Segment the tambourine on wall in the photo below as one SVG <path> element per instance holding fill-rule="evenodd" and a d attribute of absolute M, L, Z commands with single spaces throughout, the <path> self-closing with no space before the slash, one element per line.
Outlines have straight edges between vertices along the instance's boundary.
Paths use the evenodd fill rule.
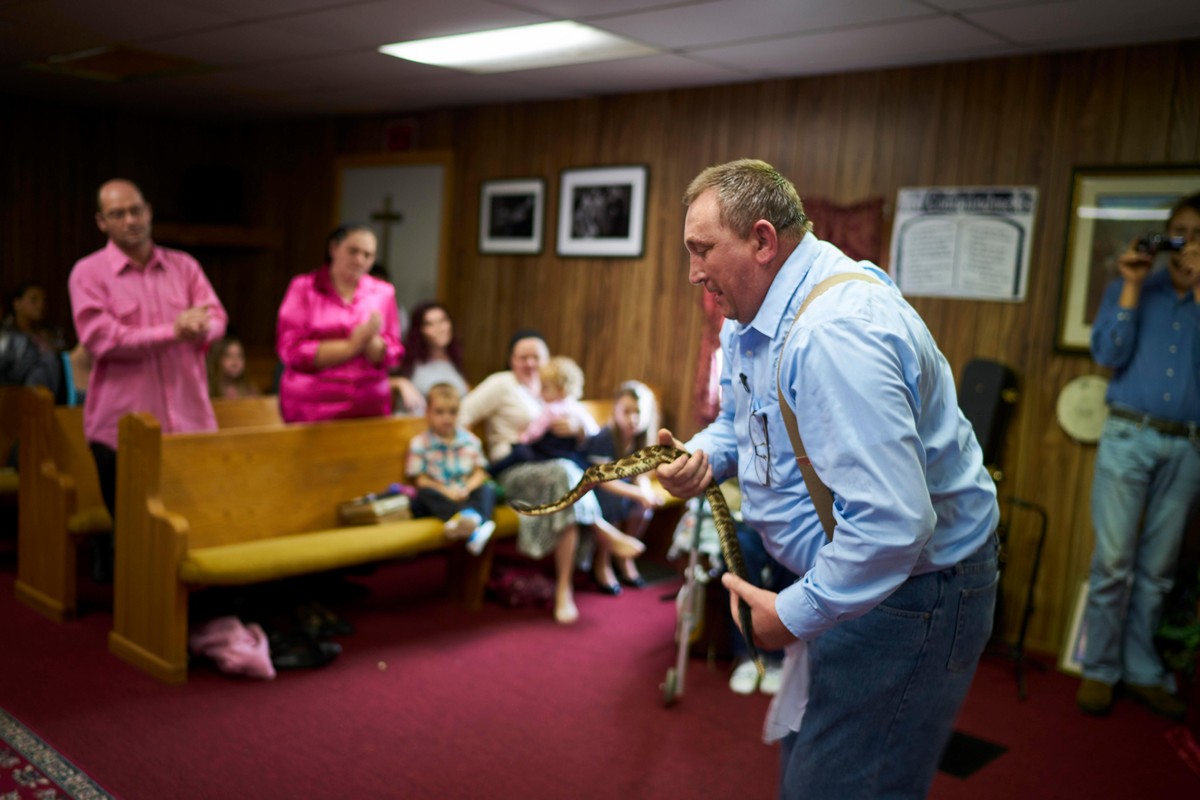
<path fill-rule="evenodd" d="M 1108 381 L 1101 375 L 1084 375 L 1069 381 L 1059 394 L 1056 406 L 1057 421 L 1062 428 L 1072 439 L 1085 444 L 1095 444 L 1099 439 L 1108 415 L 1105 397 Z"/>

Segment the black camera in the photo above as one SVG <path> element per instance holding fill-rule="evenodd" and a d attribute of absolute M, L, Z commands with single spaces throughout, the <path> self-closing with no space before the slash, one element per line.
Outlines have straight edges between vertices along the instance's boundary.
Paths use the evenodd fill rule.
<path fill-rule="evenodd" d="M 1160 234 L 1147 234 L 1138 239 L 1136 246 L 1137 251 L 1153 256 L 1160 252 L 1170 252 L 1182 250 L 1186 244 L 1186 238 L 1181 236 L 1172 237 Z"/>

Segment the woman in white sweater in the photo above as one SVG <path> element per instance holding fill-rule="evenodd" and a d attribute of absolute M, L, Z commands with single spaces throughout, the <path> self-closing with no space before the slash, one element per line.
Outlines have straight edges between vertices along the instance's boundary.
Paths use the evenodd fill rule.
<path fill-rule="evenodd" d="M 539 369 L 550 358 L 549 348 L 543 337 L 534 330 L 520 330 L 510 341 L 508 370 L 492 374 L 463 398 L 459 421 L 467 429 L 483 423 L 489 459 L 495 462 L 507 456 L 525 429 L 543 410 Z M 580 526 L 591 526 L 596 535 L 602 537 L 611 552 L 618 557 L 633 558 L 645 550 L 642 542 L 623 533 L 604 520 L 594 495 L 590 493 L 571 507 L 549 516 L 521 516 L 517 545 L 522 553 L 536 559 L 554 553 L 556 581 L 554 618 L 561 624 L 571 624 L 579 618 L 573 596 L 572 581 L 577 555 L 581 553 Z M 496 478 L 507 496 L 538 505 L 556 501 L 580 480 L 582 471 L 578 465 L 566 459 L 519 463 L 504 470 Z M 583 433 L 571 420 L 561 420 L 552 428 L 557 435 L 582 437 Z"/>

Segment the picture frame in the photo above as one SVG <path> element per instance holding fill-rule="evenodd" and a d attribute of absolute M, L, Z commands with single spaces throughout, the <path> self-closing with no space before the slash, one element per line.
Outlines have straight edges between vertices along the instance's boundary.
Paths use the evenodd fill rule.
<path fill-rule="evenodd" d="M 1081 582 L 1077 592 L 1067 636 L 1060 653 L 1059 668 L 1062 672 L 1078 676 L 1082 676 L 1082 666 L 1086 645 L 1086 626 L 1084 622 L 1084 614 L 1087 603 L 1089 582 L 1085 577 Z"/>
<path fill-rule="evenodd" d="M 541 178 L 522 178 L 487 180 L 481 182 L 480 204 L 479 250 L 480 254 L 512 254 L 535 255 L 542 253 L 544 236 L 545 181 Z"/>
<path fill-rule="evenodd" d="M 561 172 L 557 234 L 557 255 L 569 257 L 640 258 L 644 247 L 648 167 L 644 165 L 615 166 L 565 169 Z"/>
<path fill-rule="evenodd" d="M 359 221 L 373 228 L 377 238 L 376 262 L 381 265 L 400 297 L 446 297 L 449 287 L 449 257 L 452 247 L 452 226 L 454 218 L 454 154 L 445 150 L 414 150 L 409 152 L 360 154 L 337 157 L 334 167 L 334 199 L 330 228 L 348 221 Z"/>
<path fill-rule="evenodd" d="M 1200 164 L 1133 167 L 1076 167 L 1073 171 L 1071 196 L 1064 255 L 1056 349 L 1063 352 L 1088 353 L 1090 348 L 1091 325 L 1109 283 L 1118 276 L 1116 261 L 1135 237 L 1148 233 L 1162 233 L 1171 206 L 1181 197 L 1200 190 Z"/>

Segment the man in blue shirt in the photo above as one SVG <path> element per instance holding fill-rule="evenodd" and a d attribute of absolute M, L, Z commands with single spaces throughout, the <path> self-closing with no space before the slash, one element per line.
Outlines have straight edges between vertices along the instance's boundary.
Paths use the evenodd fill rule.
<path fill-rule="evenodd" d="M 750 604 L 757 643 L 765 649 L 787 647 L 783 684 L 767 720 L 767 739 L 782 739 L 781 797 L 925 797 L 991 628 L 997 583 L 995 490 L 970 424 L 959 411 L 952 372 L 923 322 L 883 272 L 867 262 L 855 262 L 813 235 L 794 186 L 768 164 L 746 159 L 708 168 L 686 190 L 685 244 L 690 256 L 689 280 L 711 292 L 727 319 L 722 330 L 721 410 L 717 420 L 685 445 L 692 454 L 658 470 L 662 485 L 678 496 L 696 496 L 711 479 L 740 478 L 743 518 L 761 534 L 767 551 L 801 579 L 776 595 L 726 573 L 724 586 Z M 807 456 L 833 497 L 834 532 L 828 541 L 796 462 L 778 400 L 778 389 L 797 417 Z M 840 282 L 811 303 L 788 336 L 801 305 L 824 279 L 847 273 L 871 279 Z M 675 441 L 664 429 L 660 442 Z"/>
<path fill-rule="evenodd" d="M 1127 693 L 1157 712 L 1176 719 L 1185 717 L 1186 706 L 1164 688 L 1164 670 L 1153 641 L 1173 579 L 1184 533 L 1200 493 L 1200 213 L 1200 193 L 1181 199 L 1169 213 L 1166 234 L 1186 241 L 1185 249 L 1165 254 L 1166 270 L 1152 270 L 1155 255 L 1132 246 L 1118 260 L 1120 276 L 1108 287 L 1092 328 L 1091 349 L 1096 363 L 1114 370 L 1106 395 L 1110 408 L 1096 456 L 1092 500 L 1095 542 L 1085 617 L 1086 648 L 1077 705 L 1088 714 L 1105 714 L 1112 707 L 1114 686 L 1123 680 Z"/>

